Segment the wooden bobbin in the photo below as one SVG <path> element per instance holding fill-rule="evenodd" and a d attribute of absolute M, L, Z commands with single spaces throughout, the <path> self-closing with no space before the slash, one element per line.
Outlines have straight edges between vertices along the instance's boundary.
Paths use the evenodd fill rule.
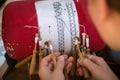
<path fill-rule="evenodd" d="M 21 67 L 23 65 L 30 61 L 32 57 L 32 55 L 29 56 L 22 60 L 18 63 L 15 65 L 15 67 L 16 69 Z"/>
<path fill-rule="evenodd" d="M 56 61 L 56 56 L 54 54 L 52 45 L 50 39 L 48 42 L 50 50 L 50 52 L 51 54 L 54 67 L 55 70 L 57 64 Z"/>
<path fill-rule="evenodd" d="M 86 40 L 86 53 L 89 54 L 90 54 L 89 42 L 90 41 L 87 42 Z M 89 37 L 90 36 L 86 35 L 86 39 L 89 39 Z"/>
<path fill-rule="evenodd" d="M 36 61 L 37 49 L 37 43 L 39 40 L 37 40 L 37 42 L 35 40 L 34 48 L 32 56 L 32 59 L 30 64 L 29 73 L 31 75 L 35 74 Z M 38 36 L 39 38 L 39 34 L 37 33 L 34 35 L 36 36 L 34 37 L 39 39 Z"/>
<path fill-rule="evenodd" d="M 42 40 L 39 36 L 39 55 L 38 53 L 39 57 L 39 61 L 41 61 L 43 56 L 42 51 L 42 47 L 41 42 Z"/>
<path fill-rule="evenodd" d="M 84 58 L 83 55 L 84 54 L 80 51 L 79 42 L 76 46 L 76 47 L 78 51 L 78 55 L 79 59 L 83 59 Z M 89 79 L 90 78 L 88 70 L 84 67 L 82 67 L 84 75 L 85 80 L 86 79 Z M 74 38 L 74 39 L 78 41 L 78 38 Z"/>
<path fill-rule="evenodd" d="M 75 60 L 71 63 L 73 64 L 71 69 L 70 73 L 73 77 L 76 73 L 76 66 L 77 60 L 77 56 L 76 52 L 77 54 L 76 49 L 76 45 L 74 45 L 72 51 L 72 55 L 74 59 Z"/>

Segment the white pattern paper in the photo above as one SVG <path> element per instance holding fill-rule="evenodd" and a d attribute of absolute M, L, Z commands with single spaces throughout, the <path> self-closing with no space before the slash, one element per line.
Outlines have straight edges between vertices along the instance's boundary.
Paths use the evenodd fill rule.
<path fill-rule="evenodd" d="M 64 50 L 64 53 L 70 53 L 72 49 L 72 46 L 73 42 L 72 38 L 76 36 L 79 36 L 79 27 L 77 11 L 73 0 L 48 0 L 44 1 L 39 1 L 35 2 L 36 11 L 37 13 L 38 23 L 40 31 L 40 34 L 42 38 L 42 42 L 43 42 L 50 40 L 52 41 L 52 43 L 54 51 L 60 51 Z M 42 43 L 43 46 L 44 43 Z"/>

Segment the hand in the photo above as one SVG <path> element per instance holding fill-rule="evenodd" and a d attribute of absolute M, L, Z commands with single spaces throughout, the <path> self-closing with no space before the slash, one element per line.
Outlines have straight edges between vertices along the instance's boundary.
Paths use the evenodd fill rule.
<path fill-rule="evenodd" d="M 105 62 L 104 59 L 93 55 L 88 55 L 88 58 L 86 58 L 82 60 L 78 60 L 78 65 L 77 63 L 78 67 L 78 71 L 80 76 L 83 76 L 83 72 L 81 66 L 84 66 L 85 67 L 90 71 L 91 75 L 91 79 L 94 80 L 118 80 L 118 79 L 111 70 Z"/>
<path fill-rule="evenodd" d="M 66 66 L 67 72 L 69 72 L 72 65 L 73 58 L 71 57 L 67 58 L 69 57 L 66 55 L 59 56 L 58 52 L 57 54 L 56 52 L 55 55 L 57 58 L 57 65 L 55 69 L 56 70 L 52 70 L 52 64 L 53 66 L 52 61 L 52 56 L 50 55 L 47 56 L 42 59 L 39 66 L 39 70 L 38 74 L 40 78 L 40 80 L 65 80 L 65 78 L 63 72 L 64 67 Z"/>

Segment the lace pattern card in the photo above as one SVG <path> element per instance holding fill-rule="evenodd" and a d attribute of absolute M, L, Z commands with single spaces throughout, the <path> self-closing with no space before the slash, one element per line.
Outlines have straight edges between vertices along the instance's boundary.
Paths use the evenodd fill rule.
<path fill-rule="evenodd" d="M 40 32 L 40 36 L 41 36 L 43 42 L 47 41 L 47 40 L 51 40 L 52 42 L 53 47 L 55 51 L 59 51 L 63 53 L 70 53 L 72 49 L 72 46 L 73 42 L 72 38 L 76 36 L 79 36 L 79 24 L 77 11 L 73 0 L 47 0 L 45 1 L 39 1 L 35 2 L 35 6 L 37 14 L 38 19 L 38 23 Z M 41 43 L 43 44 L 45 43 Z"/>

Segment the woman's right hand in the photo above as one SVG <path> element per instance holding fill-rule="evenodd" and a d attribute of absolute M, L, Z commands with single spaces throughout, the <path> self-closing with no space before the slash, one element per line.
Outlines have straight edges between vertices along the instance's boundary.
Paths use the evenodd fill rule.
<path fill-rule="evenodd" d="M 78 67 L 78 71 L 80 76 L 81 76 L 85 75 L 83 73 L 83 71 L 81 67 L 82 66 L 86 67 L 90 72 L 91 74 L 91 79 L 94 80 L 119 80 L 111 70 L 106 63 L 103 58 L 95 56 L 96 55 L 87 55 L 87 58 L 85 58 L 81 60 L 78 59 L 78 64 L 77 62 Z"/>

